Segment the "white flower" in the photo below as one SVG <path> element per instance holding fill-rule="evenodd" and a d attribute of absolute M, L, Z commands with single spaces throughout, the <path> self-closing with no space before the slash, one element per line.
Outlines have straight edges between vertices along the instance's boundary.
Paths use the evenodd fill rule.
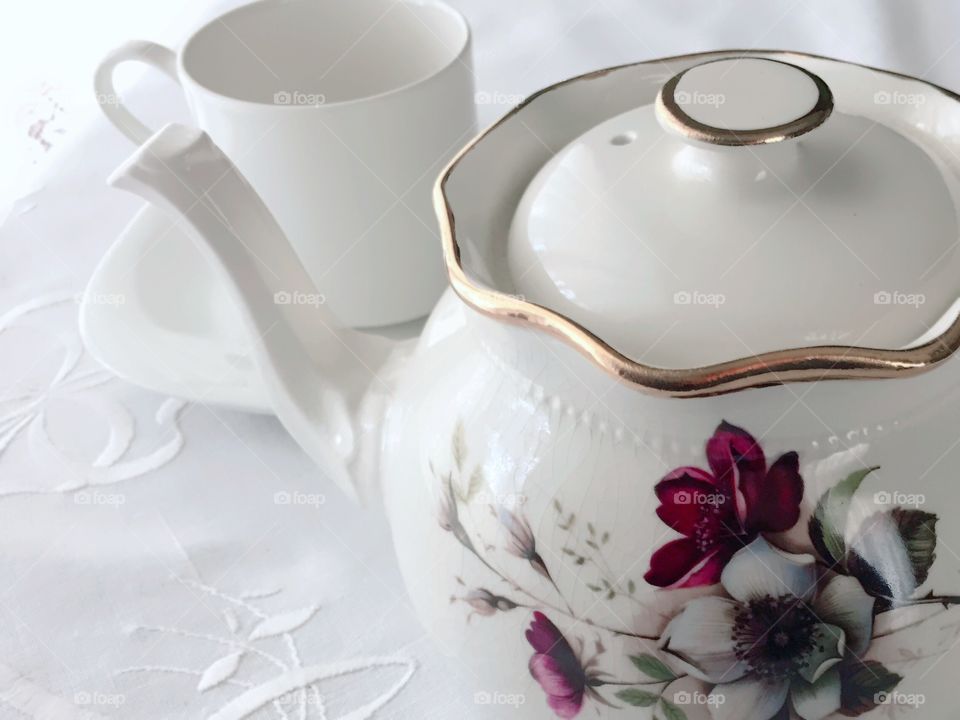
<path fill-rule="evenodd" d="M 788 554 L 776 548 L 760 537 L 733 557 L 723 571 L 720 582 L 729 597 L 709 596 L 688 601 L 665 629 L 660 647 L 693 677 L 716 684 L 712 692 L 718 701 L 709 707 L 716 720 L 768 720 L 777 714 L 789 699 L 796 714 L 805 720 L 820 720 L 840 709 L 840 676 L 837 666 L 848 653 L 858 657 L 869 645 L 872 634 L 874 601 L 854 578 L 836 575 L 818 587 L 818 572 L 813 556 Z"/>

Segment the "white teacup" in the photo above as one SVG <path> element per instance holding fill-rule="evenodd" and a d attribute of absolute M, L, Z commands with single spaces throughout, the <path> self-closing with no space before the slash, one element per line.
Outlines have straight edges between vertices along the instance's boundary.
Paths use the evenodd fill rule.
<path fill-rule="evenodd" d="M 195 121 L 229 155 L 273 211 L 333 313 L 343 323 L 357 328 L 391 324 L 422 316 L 431 309 L 445 285 L 438 237 L 431 208 L 431 185 L 442 166 L 476 131 L 469 25 L 461 15 L 441 2 L 382 0 L 262 0 L 221 15 L 192 34 L 178 53 L 150 41 L 131 41 L 107 55 L 94 79 L 98 98 L 118 98 L 112 79 L 115 66 L 128 60 L 151 64 L 180 83 Z M 100 105 L 114 125 L 138 145 L 154 134 L 120 103 L 111 101 Z"/>

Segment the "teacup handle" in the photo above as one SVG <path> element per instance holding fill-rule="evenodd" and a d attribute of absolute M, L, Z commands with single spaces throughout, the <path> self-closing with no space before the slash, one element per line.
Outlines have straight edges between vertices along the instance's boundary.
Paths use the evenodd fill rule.
<path fill-rule="evenodd" d="M 94 84 L 99 104 L 104 113 L 117 129 L 137 145 L 145 143 L 155 132 L 134 116 L 120 101 L 113 82 L 114 69 L 123 62 L 134 61 L 141 62 L 154 67 L 178 83 L 176 54 L 171 49 L 150 41 L 132 40 L 113 50 L 102 60 L 95 73 Z"/>

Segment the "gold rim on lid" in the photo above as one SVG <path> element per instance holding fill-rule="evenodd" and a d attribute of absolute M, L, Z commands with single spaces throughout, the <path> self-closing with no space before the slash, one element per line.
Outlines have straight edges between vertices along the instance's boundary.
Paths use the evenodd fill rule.
<path fill-rule="evenodd" d="M 778 63 L 804 74 L 812 81 L 817 91 L 817 99 L 813 106 L 802 115 L 782 124 L 759 128 L 728 128 L 711 126 L 693 118 L 682 108 L 677 97 L 677 89 L 681 80 L 690 71 L 714 63 L 758 59 L 749 57 L 715 59 L 686 69 L 674 76 L 664 84 L 657 96 L 656 109 L 659 116 L 673 131 L 697 141 L 721 146 L 748 146 L 774 143 L 798 137 L 820 126 L 831 115 L 833 108 L 833 96 L 829 87 L 819 76 L 799 66 L 770 58 L 763 58 L 764 62 Z"/>

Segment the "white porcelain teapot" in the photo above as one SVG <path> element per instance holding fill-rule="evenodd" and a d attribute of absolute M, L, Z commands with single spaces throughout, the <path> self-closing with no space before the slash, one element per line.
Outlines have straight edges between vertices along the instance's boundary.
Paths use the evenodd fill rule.
<path fill-rule="evenodd" d="M 424 623 L 477 681 L 469 702 L 486 703 L 491 718 L 613 717 L 812 720 L 914 709 L 926 720 L 953 717 L 951 655 L 960 633 L 960 489 L 960 362 L 952 358 L 958 347 L 960 116 L 957 96 L 919 80 L 805 54 L 755 51 L 709 53 L 612 68 L 566 81 L 535 95 L 462 150 L 437 182 L 436 201 L 451 284 L 416 342 L 395 343 L 337 326 L 270 213 L 226 157 L 199 131 L 171 125 L 154 135 L 112 178 L 113 183 L 182 214 L 221 272 L 244 316 L 277 416 L 327 475 L 355 497 L 383 496 L 409 592 Z"/>

